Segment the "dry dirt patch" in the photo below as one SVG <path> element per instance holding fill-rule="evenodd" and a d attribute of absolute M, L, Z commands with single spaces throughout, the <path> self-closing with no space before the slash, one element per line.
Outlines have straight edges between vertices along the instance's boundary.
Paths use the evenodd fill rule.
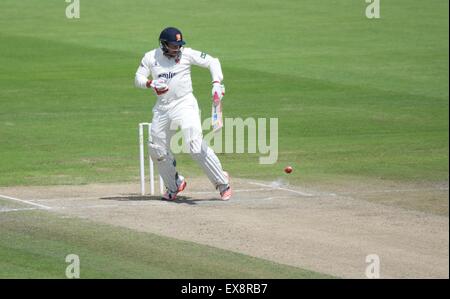
<path fill-rule="evenodd" d="M 217 193 L 205 179 L 191 179 L 182 197 L 174 202 L 162 201 L 157 197 L 138 195 L 139 186 L 135 184 L 97 184 L 78 186 L 18 187 L 0 188 L 0 194 L 30 201 L 57 213 L 86 218 L 96 221 L 209 245 L 341 277 L 364 278 L 367 265 L 365 259 L 368 254 L 377 254 L 381 260 L 381 276 L 385 278 L 416 277 L 449 277 L 449 227 L 448 216 L 437 215 L 361 200 L 368 195 L 378 197 L 377 201 L 411 191 L 367 190 L 340 190 L 336 193 L 241 179 L 234 179 L 234 198 L 227 202 L 219 201 Z M 420 192 L 445 192 L 448 197 L 448 188 L 433 189 Z"/>

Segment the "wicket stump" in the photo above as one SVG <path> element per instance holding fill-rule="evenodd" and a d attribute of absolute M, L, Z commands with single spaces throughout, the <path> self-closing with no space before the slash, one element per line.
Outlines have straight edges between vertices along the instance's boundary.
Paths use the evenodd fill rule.
<path fill-rule="evenodd" d="M 140 166 L 140 175 L 141 195 L 145 195 L 145 158 L 144 139 L 145 141 L 144 135 L 145 135 L 144 131 L 144 127 L 147 126 L 148 128 L 147 133 L 148 137 L 147 147 L 151 141 L 151 123 L 139 123 L 139 144 Z M 154 168 L 154 164 L 149 151 L 147 148 L 148 155 L 149 167 L 150 189 L 150 194 L 153 195 L 155 194 Z M 164 192 L 164 185 L 162 177 L 159 174 L 159 180 L 160 194 L 162 195 Z"/>

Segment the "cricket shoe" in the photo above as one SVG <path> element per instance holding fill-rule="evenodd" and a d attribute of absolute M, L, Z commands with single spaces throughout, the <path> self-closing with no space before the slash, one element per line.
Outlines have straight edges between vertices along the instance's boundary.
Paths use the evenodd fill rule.
<path fill-rule="evenodd" d="M 230 180 L 231 180 L 229 175 L 228 172 L 224 171 L 224 174 L 228 181 L 228 185 L 224 190 L 220 192 L 221 199 L 225 201 L 229 200 L 232 196 L 232 190 L 230 184 Z"/>
<path fill-rule="evenodd" d="M 177 182 L 178 188 L 176 192 L 172 192 L 168 190 L 165 193 L 162 197 L 165 200 L 176 200 L 177 194 L 181 192 L 185 189 L 187 185 L 186 181 L 183 176 L 179 175 L 177 179 Z"/>

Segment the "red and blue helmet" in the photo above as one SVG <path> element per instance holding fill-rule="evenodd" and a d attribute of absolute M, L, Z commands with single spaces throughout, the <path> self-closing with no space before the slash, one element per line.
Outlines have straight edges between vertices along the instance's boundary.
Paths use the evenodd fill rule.
<path fill-rule="evenodd" d="M 183 36 L 180 30 L 176 28 L 172 27 L 166 27 L 161 33 L 159 38 L 160 44 L 160 46 L 162 50 L 165 55 L 168 55 L 169 53 L 168 45 L 172 45 L 179 46 L 178 52 L 176 54 L 177 57 L 181 52 L 181 48 L 184 44 L 185 46 L 185 41 L 183 40 Z"/>

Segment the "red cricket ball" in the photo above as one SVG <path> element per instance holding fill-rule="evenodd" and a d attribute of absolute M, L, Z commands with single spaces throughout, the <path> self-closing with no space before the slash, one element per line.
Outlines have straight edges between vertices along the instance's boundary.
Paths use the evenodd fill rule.
<path fill-rule="evenodd" d="M 289 174 L 290 173 L 294 170 L 293 169 L 291 166 L 286 166 L 284 170 L 285 172 Z"/>

